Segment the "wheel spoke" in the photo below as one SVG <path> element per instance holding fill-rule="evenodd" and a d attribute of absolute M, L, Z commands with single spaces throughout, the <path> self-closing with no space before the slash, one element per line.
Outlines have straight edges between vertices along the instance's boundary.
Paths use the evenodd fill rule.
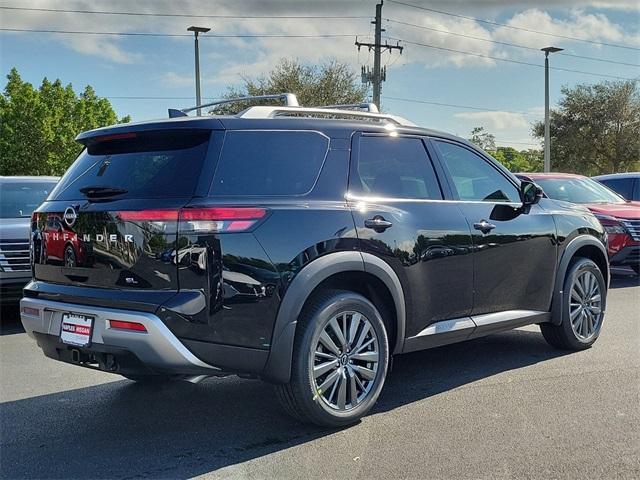
<path fill-rule="evenodd" d="M 368 368 L 357 365 L 353 365 L 352 367 L 356 373 L 360 375 L 362 377 L 367 380 L 373 380 L 375 377 L 375 372 L 372 370 Z"/>
<path fill-rule="evenodd" d="M 326 331 L 324 329 L 320 336 L 319 341 L 327 348 L 333 353 L 337 356 L 341 355 L 340 354 L 340 350 L 339 349 L 331 338 Z"/>
<path fill-rule="evenodd" d="M 319 364 L 314 366 L 314 377 L 317 378 L 321 376 L 331 370 L 335 368 L 338 364 L 336 360 L 332 361 L 331 361 Z"/>
<path fill-rule="evenodd" d="M 316 357 L 325 358 L 323 359 L 337 360 L 337 356 L 330 353 L 323 352 L 319 351 L 316 351 L 315 354 Z"/>
<path fill-rule="evenodd" d="M 570 318 L 572 322 L 574 321 L 576 317 L 581 311 L 581 307 L 578 307 L 576 308 L 570 312 Z"/>
<path fill-rule="evenodd" d="M 350 358 L 354 360 L 359 360 L 364 361 L 370 363 L 377 363 L 378 361 L 378 356 L 379 358 L 378 352 L 372 351 L 369 351 L 361 353 L 357 353 L 351 356 Z"/>
<path fill-rule="evenodd" d="M 574 300 L 579 304 L 581 304 L 582 300 L 579 293 L 575 287 L 576 286 L 574 286 L 571 291 L 571 298 Z"/>
<path fill-rule="evenodd" d="M 330 326 L 337 338 L 341 345 L 343 352 L 346 348 L 346 340 L 343 333 L 342 329 L 340 327 L 336 318 L 333 318 L 329 323 Z"/>
<path fill-rule="evenodd" d="M 348 372 L 350 388 L 350 401 L 352 408 L 358 404 L 358 392 L 357 387 L 356 376 L 352 369 L 349 369 Z"/>
<path fill-rule="evenodd" d="M 328 388 L 335 384 L 340 375 L 340 374 L 339 370 L 334 371 L 334 372 L 327 376 L 323 383 L 318 387 L 320 394 L 324 394 Z"/>
<path fill-rule="evenodd" d="M 340 409 L 344 409 L 346 405 L 347 384 L 347 380 L 346 376 L 345 369 L 342 369 L 342 373 L 341 373 L 339 381 L 339 385 L 337 395 L 338 395 L 337 400 L 337 404 Z"/>
<path fill-rule="evenodd" d="M 584 290 L 582 282 L 582 277 L 580 277 L 575 281 L 574 286 L 574 288 L 579 296 L 580 301 L 582 301 L 585 297 L 586 296 Z"/>
<path fill-rule="evenodd" d="M 365 323 L 359 334 L 358 338 L 356 340 L 356 344 L 354 348 L 352 349 L 358 351 L 362 345 L 366 338 L 370 330 L 370 325 L 367 321 L 367 323 Z"/>
<path fill-rule="evenodd" d="M 358 313 L 354 313 L 351 317 L 349 325 L 347 342 L 349 347 L 353 346 L 356 334 L 361 321 L 362 316 Z"/>
<path fill-rule="evenodd" d="M 372 338 L 370 339 L 358 348 L 354 350 L 354 353 L 360 353 L 366 349 L 367 348 L 373 343 L 376 341 L 374 340 L 376 339 Z"/>
<path fill-rule="evenodd" d="M 582 326 L 583 321 L 583 317 L 582 312 L 579 313 L 581 313 L 573 324 L 576 332 L 579 334 L 580 330 Z"/>

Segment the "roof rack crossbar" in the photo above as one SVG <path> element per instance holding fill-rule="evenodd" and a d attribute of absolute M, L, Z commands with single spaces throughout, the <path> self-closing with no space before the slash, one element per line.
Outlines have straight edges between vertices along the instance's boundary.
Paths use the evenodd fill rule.
<path fill-rule="evenodd" d="M 362 103 L 346 104 L 342 104 L 328 105 L 317 107 L 323 109 L 345 109 L 349 110 L 354 109 L 360 109 L 372 113 L 379 113 L 378 107 L 373 103 L 368 103 L 364 102 Z"/>
<path fill-rule="evenodd" d="M 298 107 L 299 105 L 296 95 L 291 93 L 283 93 L 279 94 L 275 94 L 254 96 L 239 97 L 221 100 L 216 101 L 178 110 L 179 109 L 169 109 L 169 117 L 172 118 L 184 116 L 187 116 L 187 113 L 198 109 L 226 104 L 241 102 L 245 102 L 265 100 L 283 100 L 285 106 L 292 107 Z"/>

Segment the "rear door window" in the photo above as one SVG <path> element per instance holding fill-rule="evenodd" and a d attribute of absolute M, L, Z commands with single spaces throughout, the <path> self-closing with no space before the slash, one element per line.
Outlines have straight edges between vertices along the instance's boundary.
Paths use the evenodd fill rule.
<path fill-rule="evenodd" d="M 433 166 L 421 139 L 415 138 L 380 136 L 361 136 L 359 143 L 358 159 L 350 177 L 350 192 L 367 196 L 408 199 L 442 199 L 442 195 Z"/>
<path fill-rule="evenodd" d="M 73 200 L 86 198 L 86 190 L 94 187 L 115 189 L 119 192 L 113 198 L 148 198 L 187 197 L 193 195 L 198 182 L 211 134 L 210 130 L 173 130 L 170 131 L 147 132 L 124 134 L 90 141 L 85 149 L 64 176 L 52 194 L 52 199 L 61 200 Z"/>
<path fill-rule="evenodd" d="M 304 195 L 311 191 L 321 171 L 329 146 L 329 139 L 320 133 L 307 131 L 276 131 L 244 130 L 244 131 L 227 131 L 210 193 L 215 196 L 236 196 L 255 195 L 259 196 Z"/>

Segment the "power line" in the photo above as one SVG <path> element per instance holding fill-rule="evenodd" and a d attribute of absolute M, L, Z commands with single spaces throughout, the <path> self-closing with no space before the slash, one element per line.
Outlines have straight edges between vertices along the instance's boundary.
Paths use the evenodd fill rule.
<path fill-rule="evenodd" d="M 386 21 L 402 25 L 455 36 L 506 46 L 519 48 L 537 52 L 541 49 L 523 45 L 500 41 L 493 40 L 440 29 L 425 26 L 402 21 L 388 18 L 385 18 Z M 559 55 L 596 61 L 635 67 L 640 67 L 640 64 L 636 64 L 601 58 L 579 55 L 564 52 L 560 52 L 555 55 Z"/>
<path fill-rule="evenodd" d="M 640 48 L 622 44 L 617 44 L 602 42 L 581 38 L 557 34 L 530 29 L 524 27 L 520 27 L 464 15 L 443 11 L 395 0 L 388 0 L 389 2 L 434 13 L 470 20 L 495 26 L 499 26 L 511 29 L 519 30 L 542 35 L 582 42 L 598 45 L 619 48 L 634 50 L 638 51 Z"/>
<path fill-rule="evenodd" d="M 404 102 L 425 104 L 439 106 L 455 108 L 469 110 L 485 111 L 494 112 L 502 112 L 514 114 L 518 114 L 530 116 L 540 117 L 541 116 L 530 112 L 522 111 L 516 111 L 504 110 L 474 106 L 439 102 L 415 99 L 397 97 L 387 96 L 385 94 L 384 99 L 387 100 L 400 101 Z"/>
<path fill-rule="evenodd" d="M 38 29 L 0 28 L 0 31 L 27 33 L 65 34 L 94 35 L 121 36 L 136 36 L 159 37 L 192 37 L 192 34 L 173 34 L 161 33 L 139 32 L 106 32 L 84 31 L 58 30 Z M 215 34 L 203 36 L 202 38 L 327 38 L 348 37 L 352 38 L 358 34 L 350 33 L 352 34 L 228 34 Z"/>
<path fill-rule="evenodd" d="M 407 44 L 444 51 L 493 60 L 539 68 L 544 68 L 544 66 L 539 64 L 511 59 L 501 58 L 493 56 L 471 52 L 464 51 L 438 46 L 417 42 L 415 42 L 395 37 L 388 37 L 389 39 L 402 41 Z M 559 67 L 550 67 L 552 70 L 582 74 L 600 77 L 610 78 L 633 81 L 638 79 L 633 78 L 583 71 L 570 69 Z"/>
<path fill-rule="evenodd" d="M 112 11 L 82 10 L 20 7 L 6 6 L 0 6 L 0 9 L 5 10 L 27 11 L 38 12 L 66 13 L 83 14 L 110 15 L 135 16 L 171 17 L 192 18 L 231 19 L 367 19 L 370 17 L 364 16 L 312 15 L 216 15 L 194 14 L 185 14 L 150 12 L 134 12 Z"/>

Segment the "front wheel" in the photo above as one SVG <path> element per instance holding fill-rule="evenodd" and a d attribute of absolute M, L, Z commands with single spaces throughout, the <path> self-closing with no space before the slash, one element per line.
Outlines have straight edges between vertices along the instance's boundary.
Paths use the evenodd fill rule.
<path fill-rule="evenodd" d="M 540 325 L 543 336 L 548 343 L 557 348 L 568 350 L 580 350 L 588 348 L 596 341 L 600 333 L 603 321 L 606 302 L 606 283 L 600 269 L 592 260 L 585 258 L 575 258 L 570 265 L 564 283 L 562 305 L 563 312 L 561 325 L 545 324 Z"/>
<path fill-rule="evenodd" d="M 368 412 L 374 405 L 382 389 L 388 368 L 389 352 L 387 332 L 380 313 L 370 301 L 357 293 L 341 290 L 329 290 L 318 295 L 306 306 L 299 319 L 293 353 L 291 378 L 290 383 L 277 386 L 278 397 L 286 411 L 296 418 L 323 426 L 338 427 L 354 423 Z"/>

